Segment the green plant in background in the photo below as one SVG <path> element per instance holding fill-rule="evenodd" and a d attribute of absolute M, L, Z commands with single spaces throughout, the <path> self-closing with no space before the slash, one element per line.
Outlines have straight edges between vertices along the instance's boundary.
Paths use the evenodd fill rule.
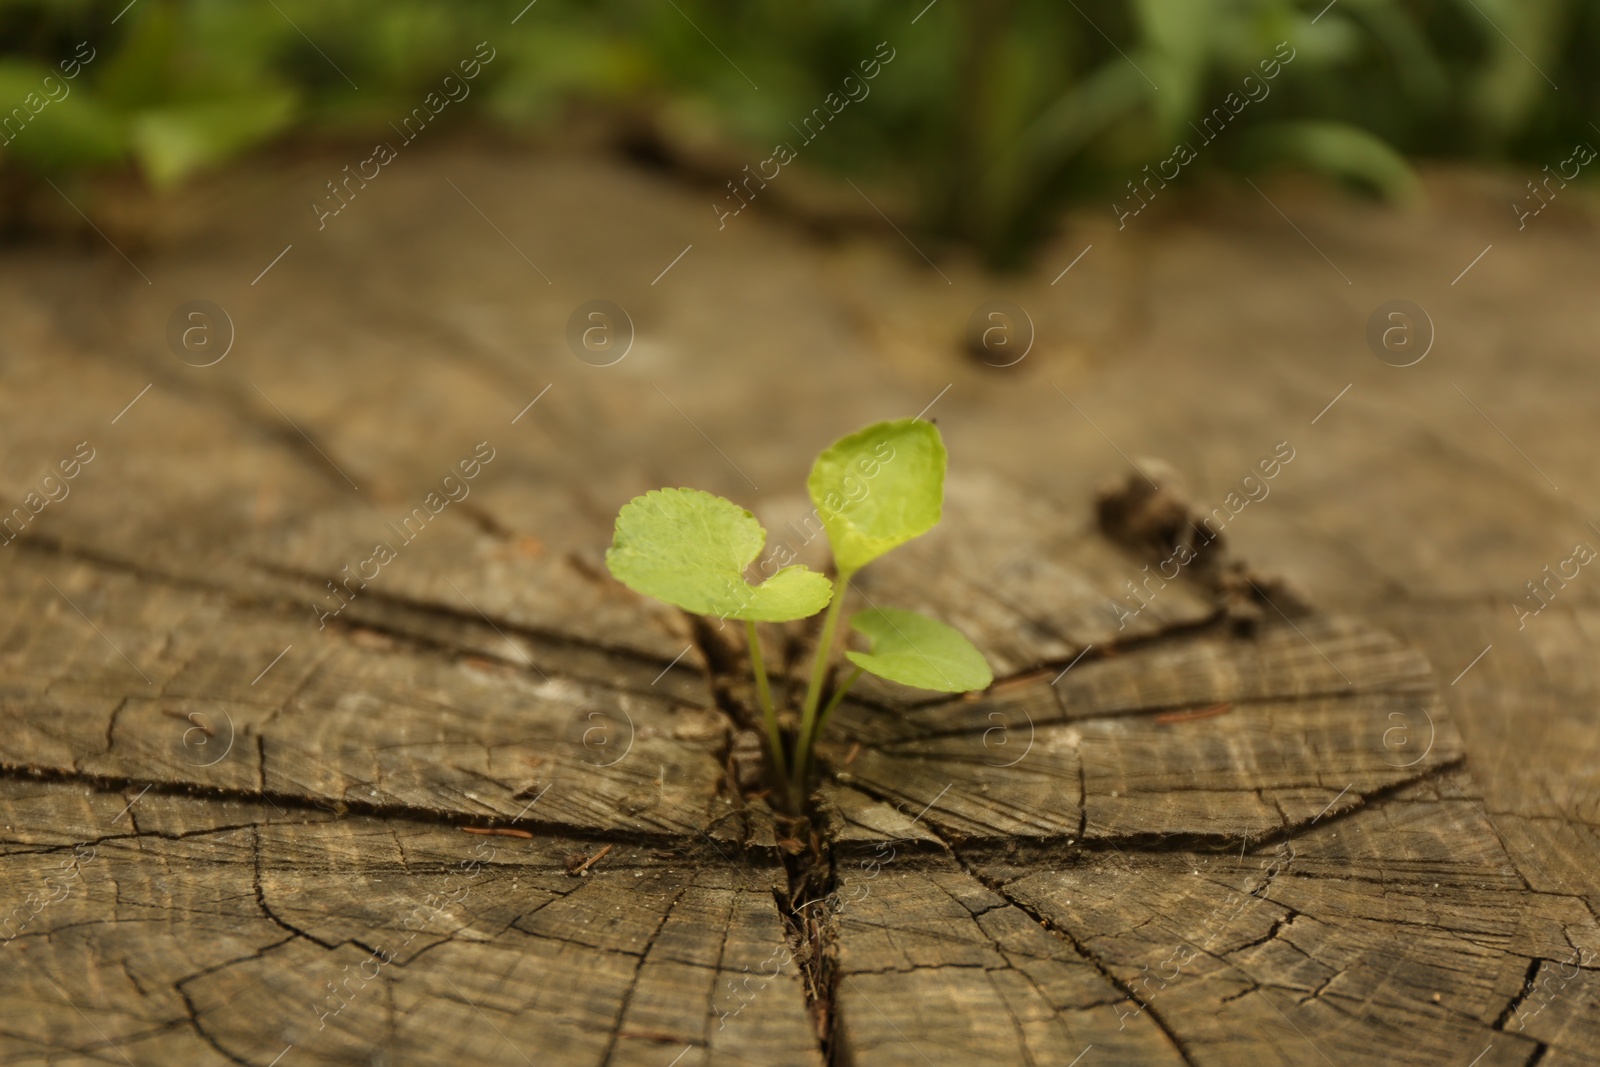
<path fill-rule="evenodd" d="M 90 5 L 63 5 L 62 19 L 31 57 L 0 60 L 0 114 L 15 116 L 15 104 L 25 102 L 27 87 L 40 81 L 51 58 L 76 54 L 77 37 L 92 55 L 66 98 L 10 137 L 4 147 L 7 156 L 40 173 L 75 173 L 132 162 L 155 189 L 170 189 L 197 170 L 223 162 L 285 130 L 299 117 L 304 90 L 268 62 L 284 33 L 293 34 L 268 7 L 207 5 L 191 10 L 157 2 L 129 17 L 110 40 L 105 30 L 113 11 L 101 23 Z M 19 20 L 25 5 L 11 3 L 0 11 Z"/>
<path fill-rule="evenodd" d="M 877 423 L 837 441 L 816 459 L 806 486 L 829 541 L 837 574 L 832 580 L 801 565 L 784 566 L 754 585 L 745 577 L 765 545 L 765 532 L 751 513 L 728 500 L 693 488 L 661 488 L 634 499 L 620 509 L 606 563 L 612 575 L 631 589 L 698 615 L 744 620 L 756 691 L 763 714 L 770 765 L 791 808 L 798 813 L 811 771 L 812 751 L 830 715 L 863 672 L 926 691 L 959 692 L 984 689 L 993 676 L 981 653 L 952 627 L 913 612 L 874 606 L 851 617 L 850 627 L 869 641 L 869 650 L 844 652 L 854 669 L 822 705 L 838 625 L 853 576 L 866 564 L 934 527 L 941 517 L 946 453 L 937 429 L 931 423 L 910 419 Z M 810 617 L 826 609 L 792 745 L 785 745 L 755 623 L 786 622 Z"/>
<path fill-rule="evenodd" d="M 1042 239 L 1063 204 L 1107 202 L 1158 162 L 1285 40 L 1297 51 L 1293 65 L 1205 151 L 1197 169 L 1301 168 L 1392 197 L 1416 186 L 1407 159 L 1525 160 L 1540 169 L 1596 135 L 1588 123 L 1600 110 L 1600 6 L 1586 0 L 1195 0 L 949 0 L 930 7 L 896 0 L 822 0 L 756 5 L 720 0 L 490 0 L 446 6 L 434 0 L 138 0 L 0 0 L 0 121 L 23 107 L 20 136 L 0 136 L 0 173 L 59 177 L 134 167 L 153 187 L 166 188 L 290 132 L 367 144 L 483 40 L 501 56 L 461 108 L 517 133 L 549 131 L 580 101 L 586 115 L 643 116 L 671 155 L 688 156 L 708 144 L 752 165 L 765 158 L 882 43 L 896 55 L 863 97 L 800 149 L 800 167 L 851 176 L 893 214 L 916 214 L 924 231 L 977 247 L 993 265 L 1018 264 Z M 30 115 L 25 101 L 84 41 L 95 54 L 63 98 Z"/>

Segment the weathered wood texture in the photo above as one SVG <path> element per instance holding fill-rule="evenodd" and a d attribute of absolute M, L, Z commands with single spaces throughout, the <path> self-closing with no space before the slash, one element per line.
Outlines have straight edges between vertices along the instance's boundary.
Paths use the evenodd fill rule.
<path fill-rule="evenodd" d="M 151 284 L 103 244 L 0 253 L 0 513 L 18 505 L 86 441 L 77 474 L 0 555 L 0 1062 L 11 1064 L 1033 1064 L 1582 1064 L 1600 1059 L 1598 597 L 1587 570 L 1527 597 L 1591 530 L 1598 308 L 1576 288 L 1600 263 L 1572 228 L 1508 234 L 1494 181 L 1437 177 L 1431 207 L 1405 217 L 1282 188 L 1272 192 L 1327 261 L 1260 201 L 1213 196 L 1192 220 L 1125 232 L 1079 218 L 1030 278 L 987 280 L 935 249 L 949 285 L 888 236 L 823 247 L 755 214 L 719 233 L 696 194 L 600 159 L 447 151 L 409 156 L 320 233 L 302 205 L 339 162 L 264 163 L 201 187 L 148 244 L 111 229 Z M 748 683 L 729 668 L 743 637 L 643 602 L 603 575 L 614 508 L 655 485 L 700 485 L 746 503 L 808 563 L 826 559 L 805 529 L 804 470 L 818 447 L 859 423 L 923 410 L 933 399 L 953 460 L 944 526 L 858 577 L 855 598 L 932 612 L 975 636 L 1001 679 L 986 695 L 942 701 L 866 684 L 830 728 L 812 854 L 732 770 L 748 724 Z M 1154 556 L 1096 530 L 1093 489 L 1163 457 L 1251 572 L 1199 571 L 1145 586 Z M 1026 361 L 1002 370 L 973 363 L 957 344 L 972 308 L 998 292 L 1030 309 L 1040 334 Z M 1405 370 L 1378 362 L 1361 341 L 1370 309 L 1399 295 L 1427 306 L 1440 334 L 1430 359 Z M 177 360 L 163 336 L 173 308 L 198 297 L 223 305 L 238 335 L 226 359 L 203 369 Z M 593 367 L 566 350 L 567 316 L 595 296 L 623 304 L 638 335 L 620 363 Z M 773 626 L 762 637 L 792 683 L 812 632 Z M 1223 503 L 1282 441 L 1293 454 L 1247 506 Z M 466 498 L 442 503 L 467 461 Z"/>

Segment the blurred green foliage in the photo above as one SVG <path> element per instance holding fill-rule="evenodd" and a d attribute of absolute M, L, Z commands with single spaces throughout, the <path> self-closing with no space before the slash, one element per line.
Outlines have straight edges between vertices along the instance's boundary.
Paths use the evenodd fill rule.
<path fill-rule="evenodd" d="M 760 161 L 781 141 L 795 145 L 804 165 L 903 193 L 928 231 L 977 245 L 992 263 L 1016 262 L 1036 243 L 1063 202 L 1122 195 L 1144 166 L 1168 156 L 1212 110 L 1287 39 L 1296 57 L 1201 155 L 1196 168 L 1300 167 L 1394 197 L 1414 185 L 1407 156 L 1552 162 L 1595 129 L 1600 7 L 1590 0 L 1238 0 L 936 0 L 802 0 L 761 4 L 719 0 L 488 0 L 134 0 L 0 0 L 0 169 L 42 175 L 132 167 L 163 189 L 289 132 L 352 137 L 386 129 L 486 39 L 498 53 L 467 101 L 481 119 L 515 130 L 547 130 L 578 100 L 623 113 L 648 112 L 669 135 L 718 142 Z M 856 102 L 808 144 L 791 133 L 883 41 L 896 55 Z M 63 76 L 82 41 L 93 55 L 70 80 Z"/>

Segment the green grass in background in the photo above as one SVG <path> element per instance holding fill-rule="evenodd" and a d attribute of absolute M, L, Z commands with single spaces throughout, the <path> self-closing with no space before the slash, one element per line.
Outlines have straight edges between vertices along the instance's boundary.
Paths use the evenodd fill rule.
<path fill-rule="evenodd" d="M 130 168 L 161 190 L 291 132 L 366 140 L 409 111 L 485 39 L 497 55 L 457 108 L 510 132 L 551 129 L 575 102 L 649 116 L 667 136 L 721 143 L 755 164 L 787 142 L 805 166 L 903 193 L 926 232 L 972 244 L 994 265 L 1017 263 L 1035 246 L 1062 205 L 1082 200 L 1136 204 L 1128 190 L 1184 141 L 1196 150 L 1179 183 L 1203 169 L 1303 168 L 1390 197 L 1404 197 L 1415 183 L 1407 159 L 1517 160 L 1538 168 L 1566 157 L 1577 140 L 1600 145 L 1594 53 L 1600 42 L 1600 6 L 1584 0 L 1335 0 L 1072 0 L 867 0 L 595 0 L 539 0 L 510 25 L 527 0 L 469 3 L 411 0 L 135 0 L 0 0 L 0 173 L 67 178 Z M 809 142 L 794 130 L 874 56 L 883 41 L 895 57 Z M 1242 109 L 1243 87 L 1285 40 L 1295 56 Z M 1239 112 L 1209 144 L 1194 126 L 1229 101 Z M 60 64 L 93 53 L 70 81 Z"/>

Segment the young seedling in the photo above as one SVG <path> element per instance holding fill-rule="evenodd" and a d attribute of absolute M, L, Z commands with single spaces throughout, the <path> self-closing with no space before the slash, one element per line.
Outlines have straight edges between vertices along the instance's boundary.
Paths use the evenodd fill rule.
<path fill-rule="evenodd" d="M 946 451 L 932 423 L 906 419 L 878 423 L 838 440 L 817 458 L 806 484 L 817 516 L 828 536 L 836 573 L 832 580 L 801 565 L 783 567 L 756 585 L 745 576 L 765 545 L 766 533 L 751 513 L 728 500 L 695 489 L 660 489 L 636 498 L 620 509 L 606 563 L 613 576 L 631 589 L 696 614 L 744 621 L 757 695 L 762 708 L 771 765 L 781 791 L 798 814 L 810 775 L 813 749 L 829 717 L 863 672 L 916 688 L 952 693 L 984 689 L 993 676 L 981 653 L 952 627 L 913 612 L 873 606 L 852 616 L 849 626 L 869 641 L 869 650 L 844 652 L 854 668 L 822 707 L 840 615 L 854 576 L 863 566 L 934 527 L 941 517 Z M 804 619 L 826 609 L 793 742 L 785 746 L 754 624 Z"/>

